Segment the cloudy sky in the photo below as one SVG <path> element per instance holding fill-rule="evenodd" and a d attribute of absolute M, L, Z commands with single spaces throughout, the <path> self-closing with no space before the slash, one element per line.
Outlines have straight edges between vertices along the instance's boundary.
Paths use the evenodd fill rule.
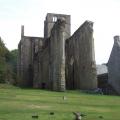
<path fill-rule="evenodd" d="M 85 20 L 89 20 L 94 22 L 94 30 L 95 48 L 95 52 L 96 60 L 97 64 L 99 64 L 107 62 L 113 45 L 113 36 L 118 35 L 120 35 L 120 0 L 0 0 L 0 35 L 4 41 L 7 47 L 11 50 L 17 48 L 18 43 L 20 39 L 21 31 L 21 25 L 25 25 L 25 35 L 36 36 L 43 36 L 43 30 L 44 20 L 47 13 L 54 13 L 67 14 L 71 15 L 71 33 L 73 34 L 77 29 Z"/>

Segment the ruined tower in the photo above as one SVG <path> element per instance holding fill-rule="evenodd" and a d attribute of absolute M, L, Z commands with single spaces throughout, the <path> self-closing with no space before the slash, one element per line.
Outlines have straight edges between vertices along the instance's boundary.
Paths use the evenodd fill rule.
<path fill-rule="evenodd" d="M 49 87 L 53 90 L 60 91 L 64 91 L 66 88 L 65 83 L 65 40 L 70 37 L 71 32 L 70 27 L 70 15 L 57 14 L 49 13 L 48 13 L 46 17 L 46 19 L 44 23 L 44 36 L 45 40 L 49 38 L 49 70 L 49 79 L 48 83 L 52 86 Z"/>
<path fill-rule="evenodd" d="M 66 34 L 65 38 L 66 38 L 70 37 L 71 33 L 71 24 L 69 23 L 71 23 L 70 19 L 70 15 L 59 14 L 49 13 L 48 13 L 44 22 L 44 37 L 45 39 L 49 37 L 50 37 L 51 33 L 51 29 L 52 29 L 55 23 L 55 21 L 56 23 L 58 19 L 64 20 L 65 22 L 65 30 Z"/>

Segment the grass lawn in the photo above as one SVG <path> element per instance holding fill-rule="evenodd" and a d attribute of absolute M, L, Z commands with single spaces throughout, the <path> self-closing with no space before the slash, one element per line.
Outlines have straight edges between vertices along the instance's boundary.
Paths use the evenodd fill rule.
<path fill-rule="evenodd" d="M 77 111 L 87 115 L 82 119 L 85 120 L 120 120 L 120 96 L 116 96 L 94 95 L 86 94 L 79 91 L 75 91 L 57 92 L 52 92 L 44 90 L 32 89 L 22 89 L 8 85 L 5 85 L 1 84 L 0 87 L 0 120 L 33 120 L 32 115 L 37 115 L 39 116 L 38 120 L 74 120 L 74 116 L 72 112 L 77 112 Z M 67 100 L 63 100 L 63 96 L 66 96 Z M 54 112 L 54 115 L 50 115 L 50 112 Z M 98 117 L 103 115 L 103 118 Z"/>

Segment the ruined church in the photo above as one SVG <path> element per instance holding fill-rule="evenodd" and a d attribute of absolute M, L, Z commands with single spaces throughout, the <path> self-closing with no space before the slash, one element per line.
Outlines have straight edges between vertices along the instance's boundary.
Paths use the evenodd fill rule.
<path fill-rule="evenodd" d="M 18 75 L 18 80 L 17 82 L 19 86 L 24 87 L 31 87 L 36 88 L 47 89 L 57 91 L 64 91 L 67 89 L 78 89 L 89 90 L 96 89 L 97 87 L 96 62 L 95 64 L 94 42 L 93 35 L 93 22 L 89 21 L 85 21 L 74 33 L 75 34 L 71 35 L 71 20 L 70 15 L 48 13 L 44 22 L 44 37 L 33 37 L 24 35 L 24 26 L 21 27 L 21 39 L 18 46 L 18 69 L 17 67 Z"/>

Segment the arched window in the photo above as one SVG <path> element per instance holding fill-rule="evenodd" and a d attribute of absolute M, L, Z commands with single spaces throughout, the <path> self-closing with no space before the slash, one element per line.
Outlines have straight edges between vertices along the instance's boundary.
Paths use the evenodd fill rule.
<path fill-rule="evenodd" d="M 57 21 L 57 17 L 53 17 L 53 22 L 56 22 Z"/>

